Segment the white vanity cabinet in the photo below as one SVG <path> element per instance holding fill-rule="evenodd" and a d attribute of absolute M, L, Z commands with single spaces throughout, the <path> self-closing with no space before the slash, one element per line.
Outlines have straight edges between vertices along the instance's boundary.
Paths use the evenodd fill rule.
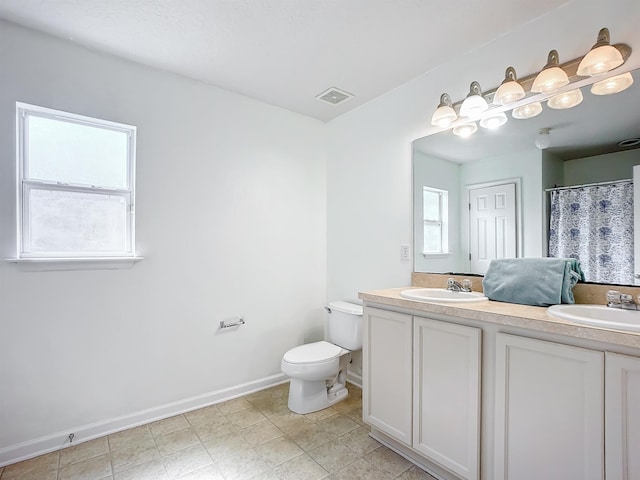
<path fill-rule="evenodd" d="M 606 369 L 605 409 L 606 475 L 607 480 L 640 480 L 640 358 L 607 352 L 605 361 Z"/>
<path fill-rule="evenodd" d="M 363 328 L 363 416 L 363 420 L 406 445 L 410 446 L 412 441 L 412 319 L 410 315 L 368 307 L 364 309 Z"/>
<path fill-rule="evenodd" d="M 371 435 L 415 463 L 440 480 L 640 480 L 640 342 L 636 335 L 598 329 L 586 331 L 555 322 L 532 329 L 536 321 L 545 321 L 534 307 L 485 304 L 477 311 L 467 308 L 458 310 L 427 303 L 395 307 L 372 301 L 364 309 L 363 380 L 363 418 L 371 427 Z M 508 314 L 490 314 L 487 310 L 501 311 L 508 308 Z M 563 329 L 565 334 L 546 330 Z M 522 312 L 522 318 L 511 311 Z"/>
<path fill-rule="evenodd" d="M 372 426 L 405 445 L 418 454 L 464 479 L 475 480 L 479 479 L 480 386 L 481 329 L 374 308 L 368 307 L 364 309 L 363 376 L 363 419 Z"/>
<path fill-rule="evenodd" d="M 501 333 L 496 333 L 495 422 L 494 467 L 496 480 L 537 480 L 547 478 L 593 480 L 602 480 L 604 469 L 604 352 Z M 623 478 L 614 476 L 616 480 Z"/>
<path fill-rule="evenodd" d="M 474 480 L 479 479 L 480 392 L 481 340 L 481 329 L 420 317 L 414 317 L 413 369 L 414 375 L 413 416 L 413 448 L 429 459 L 451 471 L 463 479 Z"/>

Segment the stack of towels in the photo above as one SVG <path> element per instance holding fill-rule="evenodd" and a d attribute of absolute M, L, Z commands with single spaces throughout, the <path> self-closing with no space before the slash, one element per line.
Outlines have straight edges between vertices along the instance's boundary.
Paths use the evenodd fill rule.
<path fill-rule="evenodd" d="M 584 281 L 584 275 L 577 260 L 564 258 L 512 258 L 492 260 L 484 277 L 483 284 L 484 295 L 493 300 L 505 302 L 539 306 L 546 306 L 563 303 L 575 303 L 572 289 L 578 281 Z"/>

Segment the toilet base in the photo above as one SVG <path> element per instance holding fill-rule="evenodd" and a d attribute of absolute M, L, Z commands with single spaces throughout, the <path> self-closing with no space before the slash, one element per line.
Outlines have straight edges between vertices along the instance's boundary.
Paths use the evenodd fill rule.
<path fill-rule="evenodd" d="M 293 378 L 290 382 L 288 402 L 288 408 L 295 413 L 302 414 L 310 413 L 324 409 L 345 399 L 348 394 L 348 390 L 341 384 L 335 384 L 330 388 L 331 393 L 327 393 L 327 381 L 306 381 Z"/>

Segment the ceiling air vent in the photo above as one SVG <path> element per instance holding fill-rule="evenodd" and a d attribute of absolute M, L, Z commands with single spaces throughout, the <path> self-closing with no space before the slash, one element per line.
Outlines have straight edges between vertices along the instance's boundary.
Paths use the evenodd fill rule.
<path fill-rule="evenodd" d="M 354 95 L 347 92 L 341 90 L 335 87 L 332 87 L 316 96 L 315 98 L 322 101 L 330 104 L 335 105 L 342 103 L 348 100 L 354 96 Z"/>
<path fill-rule="evenodd" d="M 623 140 L 618 143 L 618 146 L 623 147 L 634 147 L 640 145 L 640 138 L 632 138 L 624 140 Z"/>

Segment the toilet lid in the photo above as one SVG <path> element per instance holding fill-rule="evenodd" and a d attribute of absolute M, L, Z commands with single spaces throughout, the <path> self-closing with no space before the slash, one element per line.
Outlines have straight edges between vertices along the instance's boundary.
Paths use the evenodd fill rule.
<path fill-rule="evenodd" d="M 283 360 L 289 363 L 312 363 L 326 361 L 339 357 L 343 349 L 340 347 L 325 341 L 320 341 L 295 347 L 284 354 Z"/>

